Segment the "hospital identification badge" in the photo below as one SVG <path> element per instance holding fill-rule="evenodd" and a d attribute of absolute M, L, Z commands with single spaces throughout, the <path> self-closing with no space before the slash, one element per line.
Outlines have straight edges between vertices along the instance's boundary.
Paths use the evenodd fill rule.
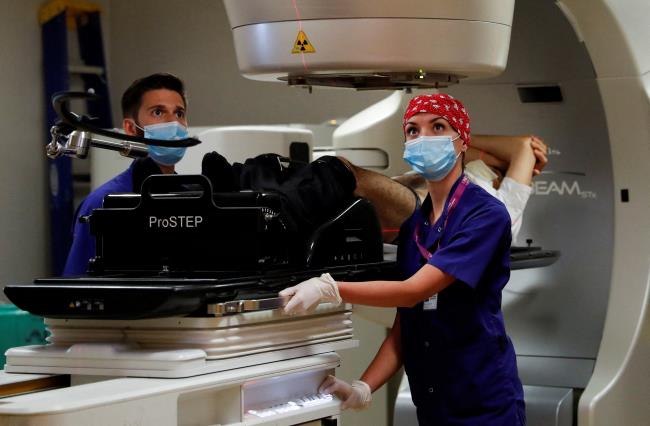
<path fill-rule="evenodd" d="M 438 294 L 435 294 L 423 303 L 423 310 L 425 311 L 432 310 L 436 310 L 437 308 L 437 304 Z"/>

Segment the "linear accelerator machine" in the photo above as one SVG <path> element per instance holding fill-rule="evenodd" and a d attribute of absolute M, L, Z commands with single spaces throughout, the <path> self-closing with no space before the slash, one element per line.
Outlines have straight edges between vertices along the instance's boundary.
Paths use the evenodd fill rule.
<path fill-rule="evenodd" d="M 592 182 L 598 187 L 598 203 L 584 206 L 563 192 L 589 199 L 587 176 L 570 183 L 551 176 L 536 192 L 550 197 L 533 199 L 531 209 L 553 209 L 551 202 L 565 202 L 569 219 L 585 222 L 604 220 L 592 249 L 602 267 L 567 255 L 565 222 L 552 226 L 562 238 L 538 237 L 538 241 L 562 246 L 563 258 L 541 275 L 514 275 L 509 286 L 522 282 L 523 301 L 504 299 L 508 329 L 514 340 L 527 401 L 529 424 L 571 424 L 576 415 L 578 425 L 646 425 L 650 414 L 650 323 L 648 310 L 650 257 L 650 191 L 644 177 L 644 159 L 650 158 L 650 48 L 650 28 L 642 17 L 650 15 L 648 2 L 584 1 L 568 0 L 551 5 L 549 33 L 559 32 L 555 24 L 571 29 L 565 45 L 574 37 L 580 54 L 586 55 L 592 86 L 578 90 L 569 79 L 563 84 L 564 104 L 571 106 L 575 93 L 593 102 L 590 110 L 597 116 L 578 117 L 595 126 L 602 117 L 601 145 L 593 147 L 590 138 L 570 140 L 584 152 L 596 151 L 599 163 L 581 163 L 584 170 L 600 165 L 604 170 Z M 110 424 L 210 424 L 340 424 L 338 400 L 316 393 L 317 384 L 339 364 L 337 351 L 354 346 L 348 307 L 321 306 L 313 315 L 286 319 L 272 302 L 250 300 L 206 305 L 204 315 L 141 319 L 82 319 L 56 314 L 45 320 L 53 334 L 49 347 L 9 350 L 6 369 L 0 376 L 0 423 L 9 425 Z M 520 1 L 515 12 L 514 1 L 391 1 L 355 2 L 340 0 L 287 2 L 263 0 L 225 0 L 241 72 L 248 78 L 306 86 L 333 86 L 360 89 L 420 89 L 443 87 L 472 106 L 475 128 L 481 127 L 480 117 L 495 108 L 489 95 L 506 85 L 481 85 L 482 78 L 494 78 L 507 68 L 513 13 L 532 11 L 543 2 Z M 368 149 L 370 156 L 358 157 L 390 175 L 403 171 L 399 149 L 372 144 L 387 123 L 393 122 L 405 99 L 396 94 L 342 125 L 334 136 L 334 150 Z M 513 33 L 509 71 L 515 53 L 526 50 L 527 36 Z M 563 282 L 529 292 L 525 282 L 554 279 Z M 400 405 L 401 394 L 396 407 L 396 424 L 408 424 L 409 408 Z M 498 101 L 510 113 L 522 112 L 528 105 Z M 560 140 L 567 122 L 553 122 Z M 534 214 L 526 231 L 538 236 Z M 279 138 L 289 151 L 294 136 Z M 301 54 L 306 39 L 316 51 Z M 386 111 L 384 117 L 363 125 L 379 111 Z M 585 275 L 571 273 L 576 263 Z M 555 417 L 546 417 L 548 407 L 554 407 Z M 351 34 L 358 49 L 349 49 Z M 396 134 L 394 125 L 384 131 Z M 582 343 L 581 334 L 592 339 Z"/>

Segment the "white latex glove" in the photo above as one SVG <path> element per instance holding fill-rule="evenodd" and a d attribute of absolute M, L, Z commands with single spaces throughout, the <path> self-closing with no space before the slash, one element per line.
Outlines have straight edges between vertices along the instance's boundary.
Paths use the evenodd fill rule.
<path fill-rule="evenodd" d="M 339 305 L 342 301 L 338 289 L 338 285 L 328 272 L 318 277 L 312 278 L 292 287 L 287 288 L 278 293 L 280 297 L 291 297 L 283 311 L 288 314 L 300 314 L 305 313 L 315 308 L 319 303 L 326 302 L 333 303 Z"/>
<path fill-rule="evenodd" d="M 334 393 L 342 402 L 341 409 L 345 410 L 349 408 L 357 410 L 367 409 L 370 405 L 372 400 L 371 390 L 368 384 L 360 380 L 356 380 L 349 384 L 333 376 L 329 375 L 322 383 L 319 388 L 319 392 L 325 394 L 330 394 Z"/>

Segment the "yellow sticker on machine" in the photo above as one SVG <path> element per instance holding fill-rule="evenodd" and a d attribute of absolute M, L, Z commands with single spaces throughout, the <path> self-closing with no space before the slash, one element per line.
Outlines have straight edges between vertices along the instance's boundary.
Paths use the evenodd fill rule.
<path fill-rule="evenodd" d="M 293 54 L 304 53 L 315 53 L 316 50 L 308 39 L 304 31 L 300 30 L 298 34 L 291 53 Z"/>

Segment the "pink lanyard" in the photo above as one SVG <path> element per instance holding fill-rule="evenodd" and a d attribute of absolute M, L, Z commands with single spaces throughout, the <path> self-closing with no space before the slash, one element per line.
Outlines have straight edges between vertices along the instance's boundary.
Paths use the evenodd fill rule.
<path fill-rule="evenodd" d="M 447 214 L 446 214 L 442 229 L 444 230 L 446 227 L 448 219 L 454 209 L 459 203 L 460 199 L 462 196 L 469 183 L 469 179 L 464 175 L 463 175 L 460 182 L 456 188 L 449 201 L 447 207 Z M 415 228 L 414 235 L 414 239 L 419 251 L 424 258 L 428 260 L 433 256 L 425 247 L 420 244 L 419 239 L 419 234 L 420 224 L 418 223 Z M 438 240 L 438 247 L 439 247 L 442 234 L 441 234 Z"/>

